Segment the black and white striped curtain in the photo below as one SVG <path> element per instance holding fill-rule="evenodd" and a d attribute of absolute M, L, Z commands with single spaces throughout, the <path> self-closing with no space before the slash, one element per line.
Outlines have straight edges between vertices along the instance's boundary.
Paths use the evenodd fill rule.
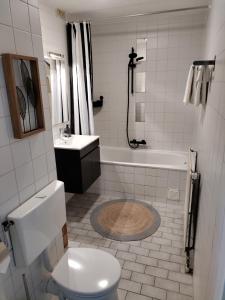
<path fill-rule="evenodd" d="M 90 135 L 94 134 L 93 103 L 93 80 L 92 57 L 91 32 L 90 23 L 84 22 L 79 23 L 68 23 L 67 26 L 68 55 L 69 68 L 70 76 L 70 87 L 71 103 L 70 108 L 71 114 L 70 118 L 71 122 L 71 129 L 74 134 Z"/>
<path fill-rule="evenodd" d="M 63 60 L 55 60 L 51 59 L 49 64 L 50 70 L 49 78 L 50 82 L 50 87 L 49 93 L 51 94 L 52 124 L 54 125 L 62 123 L 67 122 L 68 122 L 69 116 L 68 101 L 66 89 L 66 81 L 65 64 Z"/>

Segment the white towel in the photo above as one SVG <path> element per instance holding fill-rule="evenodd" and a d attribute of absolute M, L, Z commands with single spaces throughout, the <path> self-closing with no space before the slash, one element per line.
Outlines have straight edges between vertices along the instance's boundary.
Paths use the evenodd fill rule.
<path fill-rule="evenodd" d="M 190 68 L 186 85 L 185 94 L 184 93 L 183 103 L 186 104 L 190 103 L 195 105 L 196 107 L 200 104 L 205 105 L 207 101 L 208 91 L 209 89 L 212 76 L 212 69 L 208 66 L 193 66 L 193 64 Z"/>
<path fill-rule="evenodd" d="M 187 81 L 186 86 L 185 92 L 183 100 L 184 105 L 185 104 L 192 103 L 192 95 L 193 89 L 194 73 L 194 69 L 195 69 L 193 65 L 190 68 Z"/>
<path fill-rule="evenodd" d="M 202 90 L 201 104 L 204 105 L 206 104 L 208 95 L 208 91 L 210 87 L 210 84 L 212 76 L 212 68 L 208 67 L 210 66 L 205 66 L 204 71 L 203 77 Z"/>
<path fill-rule="evenodd" d="M 205 70 L 205 67 L 203 66 L 199 66 L 198 69 L 197 73 L 197 77 L 195 83 L 196 88 L 194 98 L 194 104 L 196 107 L 199 106 L 200 103 L 202 103 L 202 97 L 204 92 L 203 89 L 203 82 Z"/>

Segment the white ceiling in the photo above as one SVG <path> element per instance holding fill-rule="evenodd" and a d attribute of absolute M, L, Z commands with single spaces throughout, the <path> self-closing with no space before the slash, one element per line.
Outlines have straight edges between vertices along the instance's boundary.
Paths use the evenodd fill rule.
<path fill-rule="evenodd" d="M 210 4 L 211 0 L 41 0 L 41 2 L 55 8 L 59 8 L 66 11 L 66 12 L 75 16 L 80 19 L 99 19 L 109 17 L 114 17 L 124 15 L 142 13 L 158 11 L 163 10 L 176 9 L 180 8 L 193 7 Z"/>

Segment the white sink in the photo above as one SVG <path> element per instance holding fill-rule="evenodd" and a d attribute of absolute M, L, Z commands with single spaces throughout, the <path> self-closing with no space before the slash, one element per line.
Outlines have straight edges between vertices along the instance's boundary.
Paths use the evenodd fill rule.
<path fill-rule="evenodd" d="M 71 137 L 67 138 L 64 137 L 56 139 L 54 142 L 54 147 L 58 149 L 78 150 L 81 150 L 90 144 L 100 138 L 98 137 L 100 136 L 88 135 L 71 135 Z"/>

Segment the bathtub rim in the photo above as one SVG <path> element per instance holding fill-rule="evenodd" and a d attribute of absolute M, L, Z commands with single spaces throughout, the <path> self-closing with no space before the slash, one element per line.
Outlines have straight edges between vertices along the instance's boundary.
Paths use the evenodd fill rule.
<path fill-rule="evenodd" d="M 178 171 L 182 171 L 186 172 L 188 169 L 188 152 L 182 151 L 175 151 L 161 150 L 141 149 L 137 149 L 135 150 L 123 147 L 100 146 L 100 149 L 108 148 L 115 149 L 121 149 L 131 151 L 141 151 L 139 152 L 149 151 L 153 153 L 160 154 L 164 153 L 165 154 L 174 154 L 181 155 L 186 157 L 186 159 L 183 165 L 179 165 L 159 164 L 148 164 L 129 162 L 122 162 L 118 161 L 102 160 L 100 157 L 100 161 L 102 164 L 113 165 L 118 165 L 130 167 L 137 167 L 146 168 L 161 169 Z"/>

